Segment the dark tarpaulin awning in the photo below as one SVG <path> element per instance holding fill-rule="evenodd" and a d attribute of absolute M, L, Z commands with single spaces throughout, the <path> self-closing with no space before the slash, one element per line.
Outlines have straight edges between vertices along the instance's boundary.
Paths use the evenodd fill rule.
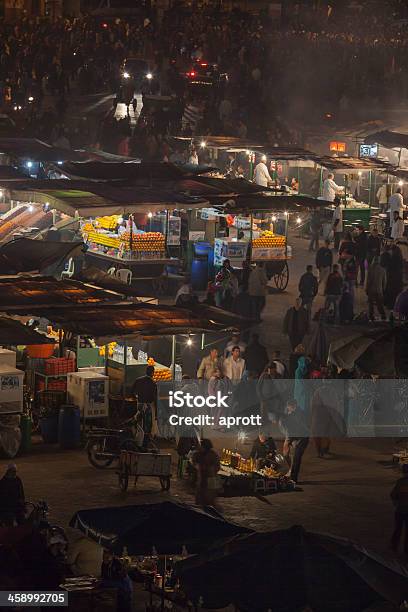
<path fill-rule="evenodd" d="M 396 563 L 391 565 L 349 541 L 329 535 L 308 532 L 296 526 L 286 530 L 237 536 L 197 556 L 191 557 L 176 564 L 176 573 L 179 577 L 183 591 L 194 604 L 201 598 L 203 608 L 223 608 L 232 604 L 245 611 L 272 609 L 276 612 L 309 609 L 336 612 L 359 612 L 380 601 L 389 601 L 397 606 L 408 597 L 408 578 L 406 569 Z"/>
<path fill-rule="evenodd" d="M 225 207 L 225 211 L 233 213 L 244 212 L 269 211 L 277 211 L 300 212 L 306 209 L 313 209 L 325 207 L 332 205 L 333 203 L 325 200 L 303 195 L 276 195 L 254 194 L 235 197 L 229 199 Z M 214 204 L 214 199 L 209 196 L 209 200 Z"/>
<path fill-rule="evenodd" d="M 85 335 L 100 339 L 110 338 L 115 339 L 143 335 L 147 336 L 166 335 L 213 331 L 220 331 L 243 328 L 248 325 L 248 320 L 217 308 L 213 308 L 202 305 L 193 308 L 159 305 L 145 303 L 132 303 L 124 302 L 119 304 L 100 304 L 93 306 L 89 304 L 84 307 L 75 307 L 67 311 L 57 307 L 53 308 L 44 306 L 40 310 L 25 306 L 19 313 L 29 311 L 35 314 L 40 314 L 64 329 L 76 334 Z"/>
<path fill-rule="evenodd" d="M 205 509 L 181 503 L 168 501 L 158 503 L 127 506 L 99 508 L 78 511 L 71 519 L 70 526 L 78 529 L 102 546 L 121 554 L 125 546 L 131 555 L 150 555 L 154 546 L 159 554 L 181 554 L 184 545 L 189 553 L 202 551 L 219 539 L 252 531 L 228 521 L 214 509 L 210 508 Z"/>
<path fill-rule="evenodd" d="M 185 176 L 194 175 L 200 172 L 208 172 L 210 168 L 194 168 L 189 165 L 188 169 L 168 162 L 107 162 L 90 161 L 77 163 L 73 162 L 64 164 L 60 169 L 68 175 L 80 177 L 85 179 L 106 181 L 109 180 L 139 180 L 148 181 L 153 180 L 157 181 L 166 180 L 166 181 L 179 179 Z"/>
<path fill-rule="evenodd" d="M 0 153 L 8 155 L 17 158 L 28 159 L 34 161 L 47 161 L 54 162 L 80 159 L 80 155 L 76 151 L 53 146 L 37 139 L 29 138 L 0 138 Z"/>
<path fill-rule="evenodd" d="M 8 181 L 23 180 L 27 178 L 25 174 L 18 169 L 13 166 L 6 166 L 0 165 L 0 181 Z"/>
<path fill-rule="evenodd" d="M 71 308 L 78 305 L 82 306 L 87 305 L 91 306 L 108 301 L 119 301 L 123 298 L 119 294 L 73 280 L 57 280 L 52 277 L 30 276 L 2 276 L 0 280 L 0 311 L 9 312 L 18 312 L 22 314 L 29 314 L 35 311 L 54 308 L 66 309 L 69 314 Z"/>
<path fill-rule="evenodd" d="M 53 342 L 49 339 L 19 322 L 13 319 L 4 317 L 0 317 L 0 346 L 32 345 L 43 344 L 53 344 Z"/>
<path fill-rule="evenodd" d="M 55 242 L 39 240 L 33 240 L 26 238 L 18 238 L 5 244 L 0 247 L 0 274 L 13 274 L 25 272 L 41 271 L 49 266 L 65 260 L 74 255 L 79 254 L 83 249 L 85 245 L 81 242 Z"/>
<path fill-rule="evenodd" d="M 370 134 L 363 139 L 366 144 L 378 144 L 383 146 L 387 148 L 408 148 L 408 134 L 404 134 L 392 131 L 385 130 Z"/>
<path fill-rule="evenodd" d="M 352 172 L 353 170 L 370 171 L 370 170 L 384 172 L 395 169 L 395 166 L 387 162 L 374 158 L 362 158 L 325 156 L 318 159 L 318 163 L 325 168 L 335 171 L 339 171 Z"/>

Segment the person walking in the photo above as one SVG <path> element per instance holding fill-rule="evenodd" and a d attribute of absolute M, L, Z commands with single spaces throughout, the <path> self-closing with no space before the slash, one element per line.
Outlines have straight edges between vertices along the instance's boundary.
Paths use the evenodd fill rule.
<path fill-rule="evenodd" d="M 367 257 L 368 237 L 363 224 L 358 227 L 358 233 L 354 240 L 355 246 L 355 253 L 360 274 L 360 285 L 364 287 L 366 272 L 366 261 Z"/>
<path fill-rule="evenodd" d="M 391 539 L 391 547 L 394 552 L 397 553 L 404 528 L 405 528 L 404 543 L 404 554 L 408 556 L 408 464 L 404 464 L 402 469 L 403 473 L 402 477 L 397 481 L 390 494 L 394 507 L 394 530 Z"/>
<path fill-rule="evenodd" d="M 299 345 L 302 343 L 304 337 L 307 333 L 309 329 L 309 317 L 305 308 L 303 307 L 301 298 L 296 298 L 295 305 L 289 308 L 285 315 L 283 323 L 283 334 L 288 336 L 292 351 Z"/>
<path fill-rule="evenodd" d="M 17 474 L 17 466 L 14 464 L 9 464 L 3 476 L 0 480 L 0 522 L 8 526 L 13 526 L 15 521 L 19 525 L 24 522 L 25 514 L 25 497 L 23 484 L 20 478 Z"/>
<path fill-rule="evenodd" d="M 263 262 L 258 262 L 250 274 L 248 282 L 248 291 L 252 304 L 252 316 L 254 320 L 259 321 L 261 320 L 261 314 L 266 302 L 267 288 L 268 279 L 266 273 Z"/>
<path fill-rule="evenodd" d="M 376 305 L 382 320 L 386 320 L 386 316 L 384 308 L 384 294 L 387 282 L 387 277 L 386 270 L 380 265 L 378 257 L 375 257 L 370 265 L 368 269 L 366 292 L 368 297 L 369 315 L 370 321 L 374 321 L 374 306 Z"/>
<path fill-rule="evenodd" d="M 311 315 L 313 301 L 318 291 L 318 282 L 316 277 L 313 273 L 313 266 L 309 264 L 306 268 L 306 272 L 302 275 L 299 281 L 299 293 L 302 300 L 302 304 L 306 309 L 308 313 L 310 319 Z"/>
<path fill-rule="evenodd" d="M 296 483 L 298 483 L 299 476 L 303 455 L 309 443 L 309 433 L 304 416 L 298 409 L 296 400 L 292 400 L 287 403 L 286 413 L 279 420 L 279 426 L 285 437 L 283 448 L 283 454 L 290 466 L 288 476 Z"/>
<path fill-rule="evenodd" d="M 330 273 L 333 262 L 333 256 L 332 252 L 330 248 L 330 242 L 327 238 L 325 241 L 325 245 L 320 248 L 317 252 L 316 257 L 316 267 L 319 272 L 319 278 L 318 283 L 324 295 L 327 280 Z"/>
<path fill-rule="evenodd" d="M 377 228 L 373 227 L 370 233 L 367 238 L 367 261 L 369 265 L 375 257 L 379 257 L 381 252 L 381 245 L 382 241 Z"/>
<path fill-rule="evenodd" d="M 209 506 L 213 506 L 216 498 L 217 486 L 216 478 L 220 467 L 220 460 L 218 455 L 213 448 L 212 442 L 208 439 L 202 439 L 199 450 L 193 455 L 192 462 L 197 471 L 196 505 Z"/>
<path fill-rule="evenodd" d="M 343 233 L 343 210 L 341 206 L 341 201 L 339 197 L 335 197 L 334 202 L 335 208 L 333 212 L 332 223 L 332 227 L 334 235 L 334 247 L 336 251 L 338 251 L 340 243 Z"/>
<path fill-rule="evenodd" d="M 213 375 L 215 370 L 221 367 L 222 363 L 219 353 L 217 348 L 212 348 L 209 354 L 202 359 L 199 367 L 197 371 L 197 379 L 203 379 L 209 381 Z"/>
<path fill-rule="evenodd" d="M 326 285 L 325 290 L 325 294 L 326 298 L 324 307 L 327 313 L 329 310 L 331 305 L 333 305 L 334 313 L 334 320 L 335 324 L 339 324 L 339 305 L 342 293 L 343 285 L 343 278 L 340 273 L 338 264 L 333 265 L 333 271 L 329 274 Z"/>
<path fill-rule="evenodd" d="M 231 380 L 232 384 L 237 384 L 242 378 L 243 374 L 245 370 L 245 361 L 241 356 L 241 352 L 239 346 L 235 346 L 232 350 L 230 356 L 224 360 L 223 367 L 223 372 L 226 377 Z"/>
<path fill-rule="evenodd" d="M 310 220 L 310 225 L 311 239 L 309 245 L 309 251 L 318 250 L 319 246 L 319 240 L 321 228 L 322 227 L 321 220 L 320 212 L 316 208 L 312 213 Z"/>
<path fill-rule="evenodd" d="M 266 347 L 259 342 L 259 334 L 253 333 L 252 337 L 246 348 L 244 355 L 246 367 L 247 372 L 251 372 L 259 376 L 264 370 L 269 361 L 268 353 Z"/>

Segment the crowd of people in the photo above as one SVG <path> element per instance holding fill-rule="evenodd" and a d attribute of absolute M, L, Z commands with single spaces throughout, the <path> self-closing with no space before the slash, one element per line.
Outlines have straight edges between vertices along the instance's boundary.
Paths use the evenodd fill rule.
<path fill-rule="evenodd" d="M 167 150 L 158 137 L 164 140 L 169 131 L 201 134 L 218 133 L 259 138 L 272 144 L 302 144 L 302 131 L 295 128 L 296 120 L 308 114 L 310 120 L 327 121 L 337 114 L 347 116 L 349 111 L 365 113 L 379 105 L 383 107 L 403 101 L 408 95 L 404 74 L 408 60 L 407 45 L 403 25 L 390 14 L 342 15 L 336 10 L 329 14 L 308 7 L 307 11 L 292 14 L 282 21 L 274 21 L 265 13 L 250 15 L 237 11 L 226 13 L 194 9 L 194 20 L 188 11 L 170 10 L 160 19 L 152 12 L 137 18 L 104 21 L 87 17 L 54 21 L 26 18 L 14 24 L 3 22 L 0 26 L 0 98 L 6 106 L 21 105 L 26 125 L 26 133 L 52 140 L 64 136 L 72 147 L 101 143 L 114 150 L 124 138 L 132 136 L 130 152 L 163 158 Z M 147 113 L 133 135 L 128 120 L 116 121 L 112 112 L 100 126 L 66 117 L 67 109 L 73 97 L 99 92 L 119 92 L 123 61 L 130 56 L 144 57 L 150 62 L 160 94 L 176 96 L 176 109 L 169 120 L 161 111 Z M 195 96 L 188 86 L 185 75 L 198 59 L 217 64 L 219 72 L 229 74 L 223 86 L 212 88 L 210 94 Z M 194 120 L 181 123 L 186 108 L 194 115 Z M 33 100 L 31 106 L 26 105 L 29 98 Z"/>

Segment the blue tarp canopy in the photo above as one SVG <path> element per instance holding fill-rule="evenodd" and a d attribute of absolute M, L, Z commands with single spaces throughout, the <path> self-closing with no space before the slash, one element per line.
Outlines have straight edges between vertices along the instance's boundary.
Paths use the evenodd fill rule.
<path fill-rule="evenodd" d="M 120 554 L 125 546 L 131 555 L 151 554 L 153 546 L 161 554 L 180 554 L 184 545 L 189 553 L 203 551 L 220 539 L 251 531 L 228 521 L 212 508 L 203 509 L 195 506 L 169 501 L 162 503 L 100 508 L 78 511 L 71 519 L 70 526 L 78 529 L 103 546 Z"/>

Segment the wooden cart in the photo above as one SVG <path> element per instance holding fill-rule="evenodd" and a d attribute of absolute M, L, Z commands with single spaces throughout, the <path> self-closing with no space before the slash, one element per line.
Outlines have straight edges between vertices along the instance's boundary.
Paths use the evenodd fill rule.
<path fill-rule="evenodd" d="M 142 453 L 131 451 L 122 451 L 120 455 L 118 474 L 119 484 L 122 491 L 128 490 L 129 479 L 132 475 L 135 479 L 134 484 L 136 485 L 137 481 L 140 476 L 147 476 L 159 478 L 162 490 L 167 492 L 170 488 L 171 470 L 171 454 Z"/>

